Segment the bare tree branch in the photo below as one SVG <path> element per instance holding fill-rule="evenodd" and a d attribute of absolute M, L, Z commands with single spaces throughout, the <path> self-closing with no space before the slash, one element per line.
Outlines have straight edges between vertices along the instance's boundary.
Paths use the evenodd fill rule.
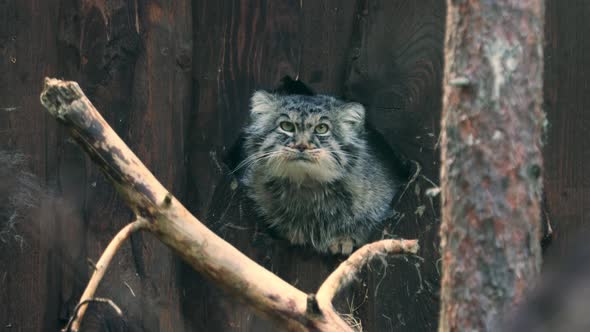
<path fill-rule="evenodd" d="M 206 276 L 217 285 L 261 314 L 278 322 L 291 331 L 350 331 L 354 330 L 333 310 L 332 305 L 317 306 L 313 295 L 309 296 L 260 266 L 207 228 L 196 218 L 171 194 L 167 191 L 117 135 L 94 107 L 76 83 L 47 78 L 40 100 L 47 110 L 70 130 L 70 134 L 102 170 L 139 218 L 147 220 L 143 227 L 172 249 L 196 270 Z M 415 253 L 418 247 L 416 241 L 387 240 L 363 247 L 350 257 L 352 262 L 345 262 L 334 277 L 328 279 L 328 284 L 319 296 L 328 302 L 341 287 L 337 283 L 348 282 L 346 273 L 356 274 L 363 264 L 376 254 L 411 252 Z M 312 305 L 308 311 L 308 303 Z"/>
<path fill-rule="evenodd" d="M 90 303 L 103 303 L 108 305 L 116 312 L 118 316 L 122 317 L 123 313 L 121 309 L 110 299 L 104 298 L 88 298 L 79 302 L 74 309 L 72 316 L 66 325 L 61 331 L 66 332 L 74 331 L 73 326 L 77 321 L 79 322 L 81 321 L 81 317 L 84 313 L 80 313 L 81 309 L 86 307 Z"/>
<path fill-rule="evenodd" d="M 368 244 L 362 247 L 355 252 L 334 271 L 328 277 L 320 287 L 316 296 L 318 302 L 321 308 L 327 308 L 331 307 L 332 300 L 340 291 L 353 281 L 357 274 L 369 261 L 378 256 L 408 253 L 416 254 L 419 249 L 418 240 L 400 240 L 388 239 Z"/>
<path fill-rule="evenodd" d="M 140 230 L 146 227 L 147 221 L 143 219 L 139 219 L 127 225 L 117 233 L 117 234 L 111 241 L 101 256 L 95 267 L 95 269 L 89 282 L 79 301 L 78 307 L 75 311 L 74 315 L 75 319 L 71 323 L 71 327 L 68 331 L 78 332 L 81 323 L 87 308 L 86 304 L 92 297 L 93 299 L 100 282 L 104 276 L 108 267 L 114 256 L 125 240 L 127 240 L 135 231 Z"/>

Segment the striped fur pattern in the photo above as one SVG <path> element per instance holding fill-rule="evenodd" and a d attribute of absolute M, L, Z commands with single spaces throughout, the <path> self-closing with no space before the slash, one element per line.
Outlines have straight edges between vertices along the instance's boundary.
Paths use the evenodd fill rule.
<path fill-rule="evenodd" d="M 247 189 L 248 196 L 256 203 L 256 207 L 267 223 L 281 235 L 294 244 L 311 246 L 320 252 L 329 252 L 347 255 L 356 247 L 366 242 L 370 232 L 393 212 L 390 204 L 396 191 L 396 182 L 373 152 L 366 139 L 365 120 L 365 111 L 362 105 L 355 103 L 346 103 L 330 96 L 320 95 L 282 95 L 259 91 L 251 97 L 251 124 L 246 128 L 245 149 L 245 158 L 236 168 L 244 170 L 242 180 Z"/>

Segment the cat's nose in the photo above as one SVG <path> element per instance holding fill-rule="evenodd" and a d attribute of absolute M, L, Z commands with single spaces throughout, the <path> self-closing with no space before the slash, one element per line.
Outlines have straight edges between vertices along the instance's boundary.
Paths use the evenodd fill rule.
<path fill-rule="evenodd" d="M 294 147 L 294 148 L 300 151 L 301 152 L 305 151 L 305 150 L 309 149 L 309 146 L 306 144 L 299 144 Z"/>

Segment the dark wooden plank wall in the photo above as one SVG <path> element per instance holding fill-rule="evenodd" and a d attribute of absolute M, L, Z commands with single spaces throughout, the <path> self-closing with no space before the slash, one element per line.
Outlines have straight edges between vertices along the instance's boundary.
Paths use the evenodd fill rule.
<path fill-rule="evenodd" d="M 573 242 L 590 239 L 590 153 L 590 77 L 590 45 L 586 37 L 590 31 L 590 3 L 582 1 L 570 3 L 552 0 L 547 2 L 546 8 L 545 85 L 545 101 L 549 125 L 548 138 L 544 153 L 545 161 L 545 183 L 550 212 L 555 229 L 555 240 L 550 249 L 550 253 L 555 255 L 557 259 L 567 253 Z"/>
<path fill-rule="evenodd" d="M 421 176 L 408 189 L 396 208 L 404 217 L 389 222 L 383 234 L 421 238 L 423 258 L 389 259 L 386 266 L 378 261 L 363 273 L 361 280 L 337 302 L 342 313 L 354 313 L 366 331 L 434 331 L 437 324 L 438 205 L 424 195 L 425 190 L 438 182 L 438 152 L 435 148 L 439 127 L 445 8 L 444 0 L 271 1 L 139 0 L 0 0 L 0 149 L 20 152 L 28 157 L 26 167 L 46 189 L 33 212 L 18 224 L 17 231 L 24 239 L 24 245 L 13 238 L 0 243 L 0 327 L 10 330 L 39 331 L 58 329 L 71 312 L 91 272 L 86 258 L 95 260 L 118 229 L 133 217 L 98 171 L 51 118 L 46 115 L 37 101 L 44 75 L 77 80 L 107 120 L 154 173 L 190 209 L 219 234 L 275 273 L 306 291 L 313 291 L 340 260 L 291 247 L 263 232 L 224 164 L 247 118 L 248 97 L 255 89 L 272 87 L 285 74 L 301 78 L 319 92 L 342 95 L 369 105 L 369 121 L 401 152 L 422 165 Z M 223 294 L 176 258 L 170 251 L 147 234 L 139 234 L 123 248 L 99 290 L 100 296 L 110 297 L 125 310 L 125 323 L 111 316 L 108 308 L 96 307 L 86 317 L 87 330 L 178 331 L 263 331 L 275 328 Z M 547 2 L 546 99 L 551 127 L 546 157 L 547 194 L 557 237 L 551 251 L 565 255 L 565 243 L 588 224 L 583 220 L 588 203 L 586 171 L 588 115 L 582 111 L 589 103 L 585 71 L 590 69 L 583 40 L 589 27 L 590 7 L 581 1 L 571 5 L 551 0 Z"/>

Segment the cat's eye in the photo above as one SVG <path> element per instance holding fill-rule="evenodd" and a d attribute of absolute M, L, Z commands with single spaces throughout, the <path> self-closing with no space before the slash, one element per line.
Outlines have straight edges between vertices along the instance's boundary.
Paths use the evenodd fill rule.
<path fill-rule="evenodd" d="M 320 124 L 316 126 L 314 130 L 316 134 L 326 134 L 329 130 L 329 126 L 325 124 Z"/>
<path fill-rule="evenodd" d="M 284 121 L 282 123 L 281 121 L 279 125 L 281 129 L 287 132 L 293 132 L 295 131 L 295 127 L 293 123 L 292 122 Z"/>

